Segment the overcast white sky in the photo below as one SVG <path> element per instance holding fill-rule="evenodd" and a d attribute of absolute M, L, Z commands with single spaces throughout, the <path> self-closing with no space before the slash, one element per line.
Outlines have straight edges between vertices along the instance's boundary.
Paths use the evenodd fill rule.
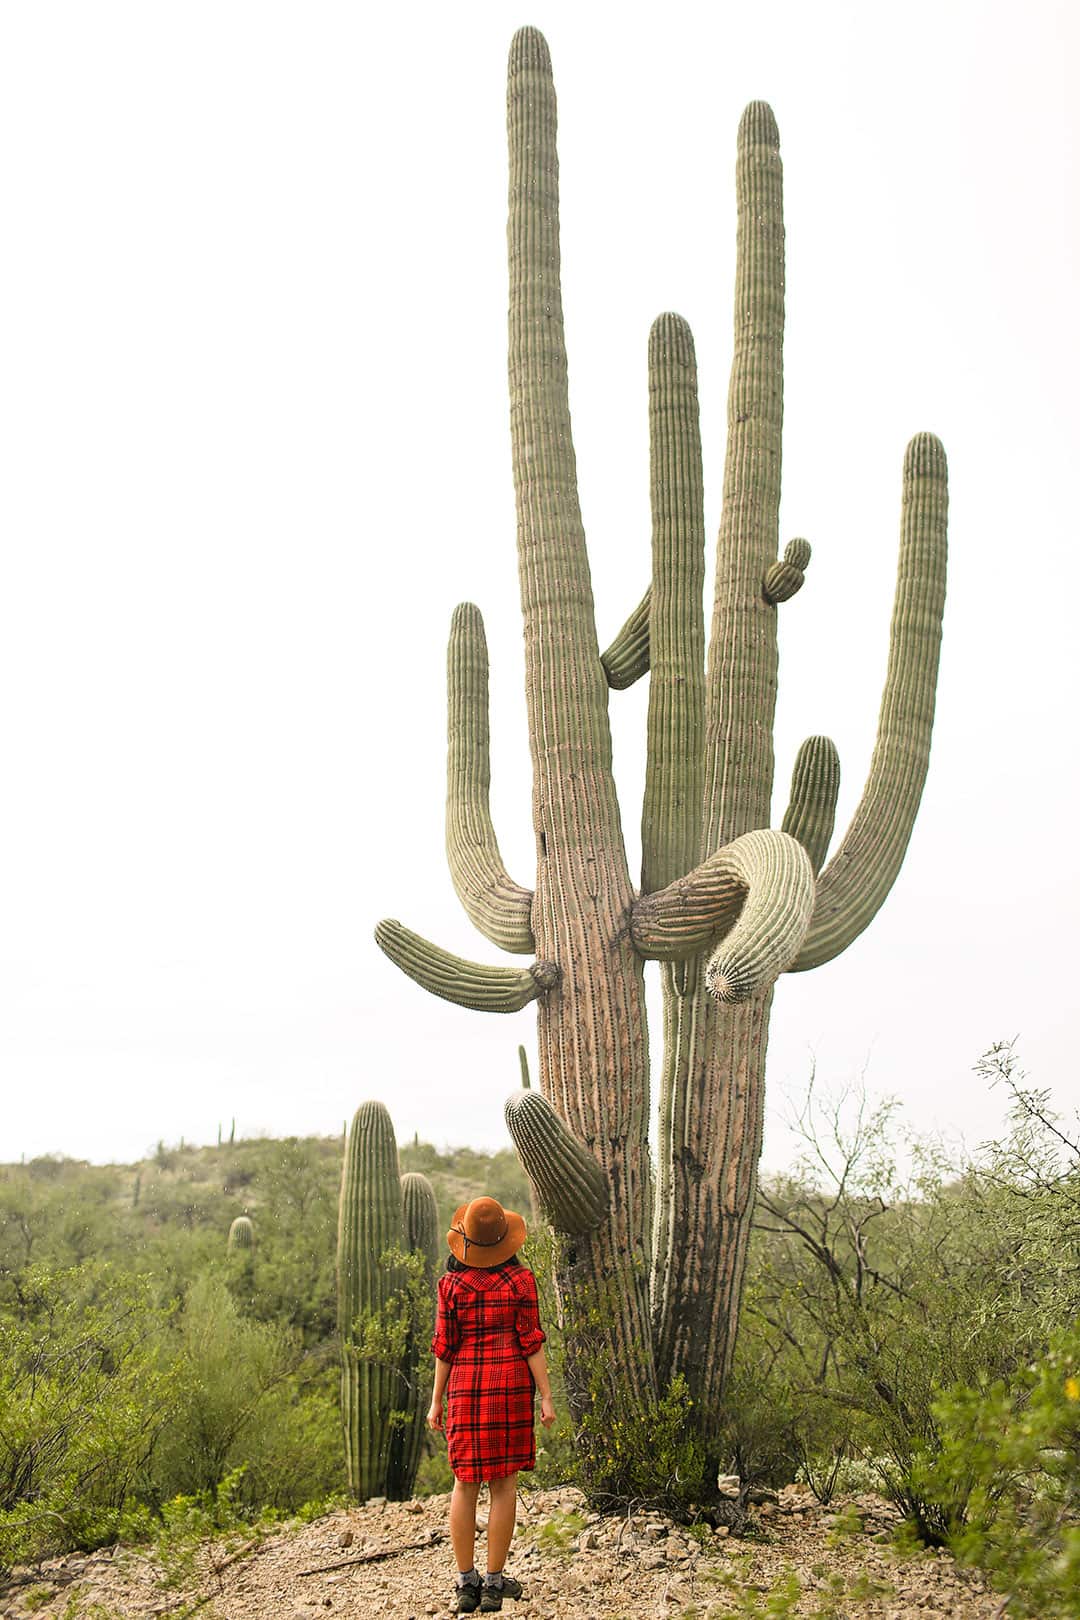
<path fill-rule="evenodd" d="M 782 610 L 777 822 L 797 742 L 824 730 L 839 744 L 845 823 L 868 765 L 887 650 L 904 443 L 921 428 L 943 437 L 951 465 L 950 583 L 934 749 L 922 813 L 898 884 L 872 928 L 832 965 L 779 983 L 769 1056 L 773 1108 L 804 1087 L 812 1053 L 831 1084 L 866 1068 L 871 1089 L 901 1096 L 911 1124 L 977 1143 L 1002 1116 L 970 1065 L 993 1040 L 1018 1033 L 1027 1070 L 1066 1101 L 1075 1090 L 1077 872 L 1076 462 L 1078 439 L 1077 14 L 1069 3 L 813 4 L 507 5 L 34 4 L 0 10 L 0 1055 L 5 1097 L 0 1159 L 54 1151 L 100 1160 L 135 1157 L 157 1139 L 212 1141 L 217 1131 L 334 1132 L 364 1097 L 384 1098 L 403 1137 L 506 1146 L 501 1107 L 535 1018 L 485 1018 L 428 998 L 379 955 L 371 929 L 390 914 L 465 955 L 497 960 L 458 908 L 442 858 L 445 631 L 457 600 L 480 603 L 492 645 L 495 821 L 509 868 L 529 884 L 532 846 L 505 372 L 505 56 L 514 26 L 531 21 L 548 34 L 560 100 L 564 278 L 572 410 L 602 641 L 641 595 L 649 568 L 645 355 L 650 320 L 673 307 L 694 326 L 700 365 L 709 530 L 717 526 L 732 313 L 734 132 L 746 100 L 769 99 L 783 139 L 788 233 L 787 399 L 782 537 L 808 536 L 815 550 L 804 591 Z M 612 697 L 620 802 L 636 867 L 646 693 Z M 773 1117 L 765 1161 L 783 1163 L 791 1146 Z"/>

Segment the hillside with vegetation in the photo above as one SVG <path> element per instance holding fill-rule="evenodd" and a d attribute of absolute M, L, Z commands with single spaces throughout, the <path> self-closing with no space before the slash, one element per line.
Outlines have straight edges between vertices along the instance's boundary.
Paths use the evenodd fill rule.
<path fill-rule="evenodd" d="M 561 1343 L 552 1288 L 552 1236 L 535 1220 L 527 1256 L 537 1273 L 562 1422 L 542 1440 L 533 1488 L 584 1486 L 613 1455 L 639 1504 L 682 1526 L 768 1534 L 750 1507 L 795 1484 L 825 1508 L 856 1493 L 876 1493 L 909 1547 L 942 1547 L 989 1572 L 1018 1615 L 1067 1615 L 1080 1584 L 1080 1156 L 1077 1129 L 1024 1080 L 1008 1047 L 984 1062 L 986 1081 L 1008 1088 L 1013 1108 L 1009 1136 L 959 1163 L 934 1143 L 909 1139 L 892 1103 L 809 1094 L 800 1121 L 803 1151 L 788 1173 L 768 1180 L 759 1194 L 738 1347 L 719 1446 L 729 1480 L 722 1512 L 703 1470 L 685 1390 L 675 1379 L 646 1425 L 570 1424 L 560 1392 Z M 99 1166 L 53 1156 L 0 1167 L 0 1559 L 17 1594 L 43 1560 L 123 1542 L 168 1551 L 167 1568 L 186 1567 L 176 1551 L 237 1533 L 257 1539 L 285 1519 L 309 1521 L 346 1505 L 334 1276 L 342 1139 L 292 1138 L 165 1146 L 138 1164 Z M 401 1169 L 424 1171 L 434 1188 L 443 1231 L 457 1205 L 483 1191 L 531 1216 L 531 1193 L 513 1152 L 441 1151 L 417 1139 L 399 1149 Z M 422 1498 L 449 1488 L 443 1443 L 427 1436 L 416 1492 Z M 239 1216 L 250 1220 L 250 1244 L 228 1238 Z M 432 1300 L 423 1299 L 417 1330 L 430 1331 Z M 601 1515 L 615 1507 L 592 1492 L 588 1506 Z"/>

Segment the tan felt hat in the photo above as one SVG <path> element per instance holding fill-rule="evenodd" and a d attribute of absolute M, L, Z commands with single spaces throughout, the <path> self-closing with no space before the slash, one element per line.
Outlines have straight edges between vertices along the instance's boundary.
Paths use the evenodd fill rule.
<path fill-rule="evenodd" d="M 454 1214 L 447 1240 L 450 1249 L 457 1259 L 468 1265 L 480 1268 L 491 1268 L 510 1258 L 524 1242 L 527 1234 L 524 1220 L 519 1214 L 504 1209 L 497 1200 L 483 1195 L 459 1207 Z"/>

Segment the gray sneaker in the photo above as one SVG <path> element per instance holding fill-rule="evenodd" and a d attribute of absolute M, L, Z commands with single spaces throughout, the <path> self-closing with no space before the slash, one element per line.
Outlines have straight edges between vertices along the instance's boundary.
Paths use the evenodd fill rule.
<path fill-rule="evenodd" d="M 456 1584 L 454 1599 L 454 1612 L 458 1614 L 470 1614 L 476 1611 L 481 1605 L 482 1586 L 480 1580 Z"/>
<path fill-rule="evenodd" d="M 481 1613 L 493 1613 L 501 1610 L 503 1597 L 518 1599 L 522 1596 L 522 1587 L 516 1580 L 503 1574 L 499 1584 L 484 1582 L 480 1607 Z"/>

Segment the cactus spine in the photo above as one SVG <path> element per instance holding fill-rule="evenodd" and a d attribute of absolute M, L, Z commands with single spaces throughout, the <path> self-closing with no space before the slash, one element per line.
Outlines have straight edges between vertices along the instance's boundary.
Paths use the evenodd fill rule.
<path fill-rule="evenodd" d="M 852 823 L 828 865 L 840 772 L 830 740 L 813 736 L 800 748 L 782 828 L 773 831 L 773 724 L 777 679 L 777 612 L 804 584 L 811 546 L 799 537 L 781 551 L 778 527 L 783 399 L 784 235 L 779 135 L 769 106 L 753 102 L 740 121 L 736 166 L 738 207 L 735 334 L 716 582 L 707 646 L 703 602 L 705 537 L 695 349 L 686 320 L 669 313 L 655 321 L 648 343 L 652 579 L 645 595 L 605 653 L 598 648 L 571 433 L 560 292 L 555 98 L 546 42 L 527 28 L 513 37 L 508 74 L 510 319 L 509 378 L 537 870 L 532 891 L 506 874 L 490 819 L 486 649 L 480 612 L 468 603 L 455 610 L 449 645 L 447 840 L 452 877 L 470 918 L 493 944 L 536 958 L 523 972 L 460 960 L 393 923 L 376 931 L 384 952 L 429 991 L 467 1007 L 506 1012 L 537 1001 L 540 1093 L 522 1092 L 506 1108 L 511 1135 L 563 1242 L 556 1280 L 566 1325 L 569 1399 L 580 1414 L 597 1354 L 622 1369 L 619 1403 L 643 1408 L 677 1372 L 686 1376 L 707 1444 L 730 1367 L 761 1142 L 768 1014 L 777 976 L 830 960 L 873 920 L 899 869 L 920 799 L 929 752 L 945 581 L 946 464 L 941 444 L 929 433 L 913 439 L 905 456 L 897 591 L 878 734 L 866 788 Z M 607 695 L 650 672 L 641 893 L 630 880 L 612 777 Z M 658 1187 L 652 1188 L 647 1142 L 648 1073 L 642 985 L 645 960 L 660 962 L 664 1007 Z"/>
<path fill-rule="evenodd" d="M 337 1299 L 342 1371 L 341 1408 L 349 1492 L 359 1501 L 380 1494 L 396 1499 L 410 1496 L 420 1455 L 428 1381 L 420 1365 L 428 1347 L 417 1323 L 407 1314 L 404 1353 L 395 1355 L 378 1342 L 410 1309 L 406 1280 L 397 1255 L 417 1248 L 424 1256 L 424 1282 L 432 1284 L 438 1253 L 438 1221 L 434 1192 L 425 1176 L 413 1174 L 400 1177 L 396 1141 L 388 1110 L 380 1102 L 368 1101 L 357 1110 L 347 1139 L 340 1192 L 337 1259 Z"/>

